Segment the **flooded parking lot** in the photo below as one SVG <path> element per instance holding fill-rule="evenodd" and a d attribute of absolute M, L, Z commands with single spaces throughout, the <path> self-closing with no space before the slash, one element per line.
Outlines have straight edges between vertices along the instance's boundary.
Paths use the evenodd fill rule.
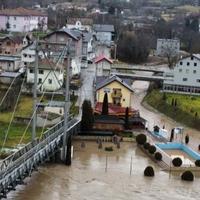
<path fill-rule="evenodd" d="M 87 142 L 85 149 L 81 148 L 81 142 L 77 140 L 74 144 L 74 155 L 71 168 L 60 164 L 47 164 L 39 169 L 31 178 L 26 179 L 27 185 L 18 186 L 17 191 L 9 193 L 8 199 L 23 200 L 56 200 L 54 199 L 63 200 L 67 199 L 82 200 L 108 200 L 112 199 L 125 200 L 130 200 L 134 199 L 139 200 L 155 199 L 166 200 L 164 199 L 177 200 L 183 199 L 192 200 L 197 199 L 200 194 L 199 188 L 200 186 L 200 180 L 198 177 L 194 182 L 190 183 L 181 181 L 179 176 L 175 176 L 163 171 L 154 163 L 137 147 L 135 143 L 122 143 L 120 150 L 115 147 L 113 152 L 107 152 L 102 149 L 100 150 L 95 142 Z M 155 177 L 149 178 L 143 176 L 143 171 L 147 165 L 153 165 L 155 169 Z M 130 175 L 131 158 L 132 156 L 132 171 Z M 104 143 L 104 147 L 112 145 L 108 143 Z M 106 156 L 107 158 L 107 171 L 106 168 Z"/>

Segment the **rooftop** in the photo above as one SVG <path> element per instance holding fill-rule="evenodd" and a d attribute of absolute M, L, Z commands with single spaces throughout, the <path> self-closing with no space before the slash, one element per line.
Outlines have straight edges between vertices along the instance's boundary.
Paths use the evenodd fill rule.
<path fill-rule="evenodd" d="M 95 115 L 95 116 L 94 118 L 96 123 L 104 123 L 119 124 L 124 124 L 124 120 L 120 119 L 116 116 L 104 115 Z"/>
<path fill-rule="evenodd" d="M 0 61 L 6 61 L 15 62 L 13 61 L 21 60 L 21 57 L 19 56 L 13 56 L 9 55 L 11 56 L 4 55 L 0 55 Z"/>
<path fill-rule="evenodd" d="M 67 24 L 74 24 L 78 21 L 80 21 L 82 25 L 92 25 L 93 23 L 93 19 L 91 18 L 68 18 L 67 20 Z"/>
<path fill-rule="evenodd" d="M 22 7 L 18 7 L 20 8 L 10 9 L 8 9 L 0 10 L 0 15 L 9 16 L 47 16 L 47 14 L 42 12 L 37 11 L 39 10 L 26 9 Z"/>
<path fill-rule="evenodd" d="M 19 44 L 23 43 L 23 41 L 24 37 L 22 36 L 6 36 L 2 38 L 1 37 L 0 42 L 4 42 L 6 40 L 10 40 L 14 42 L 15 43 Z"/>
<path fill-rule="evenodd" d="M 115 75 L 108 77 L 100 82 L 96 84 L 96 90 L 98 90 L 113 82 L 114 81 L 116 81 L 123 85 L 125 87 L 132 92 L 133 92 L 133 90 L 131 86 L 131 84 L 130 86 L 127 80 L 127 82 Z"/>
<path fill-rule="evenodd" d="M 117 105 L 115 105 L 111 103 L 109 103 L 108 106 L 108 111 L 109 115 L 112 115 L 117 116 L 122 115 L 124 116 L 126 111 L 126 107 L 122 107 Z M 103 103 L 97 102 L 95 106 L 95 113 L 100 114 L 101 114 L 102 110 Z M 129 114 L 130 116 L 134 115 L 138 113 L 138 110 L 132 109 L 134 108 L 129 108 Z"/>
<path fill-rule="evenodd" d="M 63 65 L 59 64 L 56 66 L 56 63 L 51 60 L 44 59 L 40 59 L 42 60 L 39 60 L 38 67 L 39 69 L 54 70 L 60 70 L 64 69 Z M 35 63 L 31 63 L 26 66 L 29 68 L 33 68 L 35 67 Z"/>
<path fill-rule="evenodd" d="M 78 30 L 70 29 L 69 29 L 65 27 L 64 27 L 60 29 L 52 32 L 48 34 L 48 35 L 43 38 L 45 39 L 47 37 L 52 35 L 56 33 L 64 33 L 71 37 L 73 39 L 78 41 L 82 36 L 82 32 Z"/>
<path fill-rule="evenodd" d="M 93 28 L 96 32 L 114 32 L 114 26 L 113 25 L 101 24 L 95 24 L 94 23 Z"/>
<path fill-rule="evenodd" d="M 104 60 L 105 60 L 111 64 L 113 64 L 113 61 L 105 56 L 106 55 L 101 55 L 95 59 L 95 64 L 96 64 Z"/>

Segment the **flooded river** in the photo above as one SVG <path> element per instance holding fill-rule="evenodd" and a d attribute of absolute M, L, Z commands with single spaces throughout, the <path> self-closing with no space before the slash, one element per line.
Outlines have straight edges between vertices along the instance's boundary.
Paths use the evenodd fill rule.
<path fill-rule="evenodd" d="M 172 175 L 163 171 L 132 143 L 122 143 L 120 150 L 115 147 L 113 152 L 106 152 L 97 148 L 97 144 L 94 142 L 87 142 L 86 147 L 82 150 L 80 141 L 73 142 L 74 148 L 74 155 L 71 168 L 61 164 L 47 164 L 39 168 L 39 171 L 34 173 L 31 178 L 28 178 L 24 181 L 28 184 L 24 185 L 18 186 L 16 191 L 9 193 L 8 198 L 10 200 L 64 200 L 68 199 L 73 200 L 143 200 L 192 200 L 199 199 L 200 193 L 200 178 L 196 178 L 194 182 L 188 183 L 181 181 L 179 176 Z M 180 125 L 175 122 L 156 112 L 148 110 L 141 106 L 140 103 L 145 94 L 145 91 L 149 83 L 136 81 L 134 84 L 135 93 L 133 106 L 137 109 L 140 109 L 141 115 L 149 121 L 149 127 L 151 127 L 155 124 L 164 125 L 169 131 L 172 127 Z M 143 171 L 147 165 L 153 165 L 155 168 L 155 178 L 148 178 L 143 176 Z M 196 131 L 189 129 L 186 130 L 191 136 L 199 138 Z M 110 146 L 110 143 L 104 143 L 103 146 Z M 132 169 L 131 166 L 131 156 L 132 158 Z"/>

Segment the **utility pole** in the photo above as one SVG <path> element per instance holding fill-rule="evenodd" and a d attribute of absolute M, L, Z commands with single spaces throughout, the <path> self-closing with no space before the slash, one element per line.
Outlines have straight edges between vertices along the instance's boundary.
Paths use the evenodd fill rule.
<path fill-rule="evenodd" d="M 65 97 L 64 114 L 64 130 L 63 139 L 62 156 L 62 161 L 64 162 L 66 161 L 67 151 L 67 134 L 68 124 L 69 108 L 70 97 L 69 94 L 69 74 L 71 63 L 70 48 L 71 40 L 68 40 L 68 50 L 67 55 L 68 53 L 67 60 L 66 72 L 65 83 Z"/>
<path fill-rule="evenodd" d="M 35 61 L 34 74 L 34 78 L 33 93 L 33 112 L 32 127 L 32 142 L 35 138 L 36 136 L 36 132 L 37 116 L 37 88 L 38 72 L 38 39 L 36 40 L 35 55 Z"/>

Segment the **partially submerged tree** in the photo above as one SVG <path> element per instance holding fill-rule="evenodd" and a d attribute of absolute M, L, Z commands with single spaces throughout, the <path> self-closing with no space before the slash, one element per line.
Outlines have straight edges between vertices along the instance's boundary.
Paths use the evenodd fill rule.
<path fill-rule="evenodd" d="M 94 121 L 93 108 L 92 110 L 91 102 L 88 100 L 84 100 L 83 104 L 82 105 L 82 113 L 81 128 L 82 131 L 87 131 L 92 129 Z"/>
<path fill-rule="evenodd" d="M 129 129 L 129 108 L 127 106 L 125 114 L 125 129 Z"/>
<path fill-rule="evenodd" d="M 100 114 L 104 115 L 108 115 L 108 96 L 106 92 L 104 95 L 104 96 L 102 108 L 102 113 Z"/>

